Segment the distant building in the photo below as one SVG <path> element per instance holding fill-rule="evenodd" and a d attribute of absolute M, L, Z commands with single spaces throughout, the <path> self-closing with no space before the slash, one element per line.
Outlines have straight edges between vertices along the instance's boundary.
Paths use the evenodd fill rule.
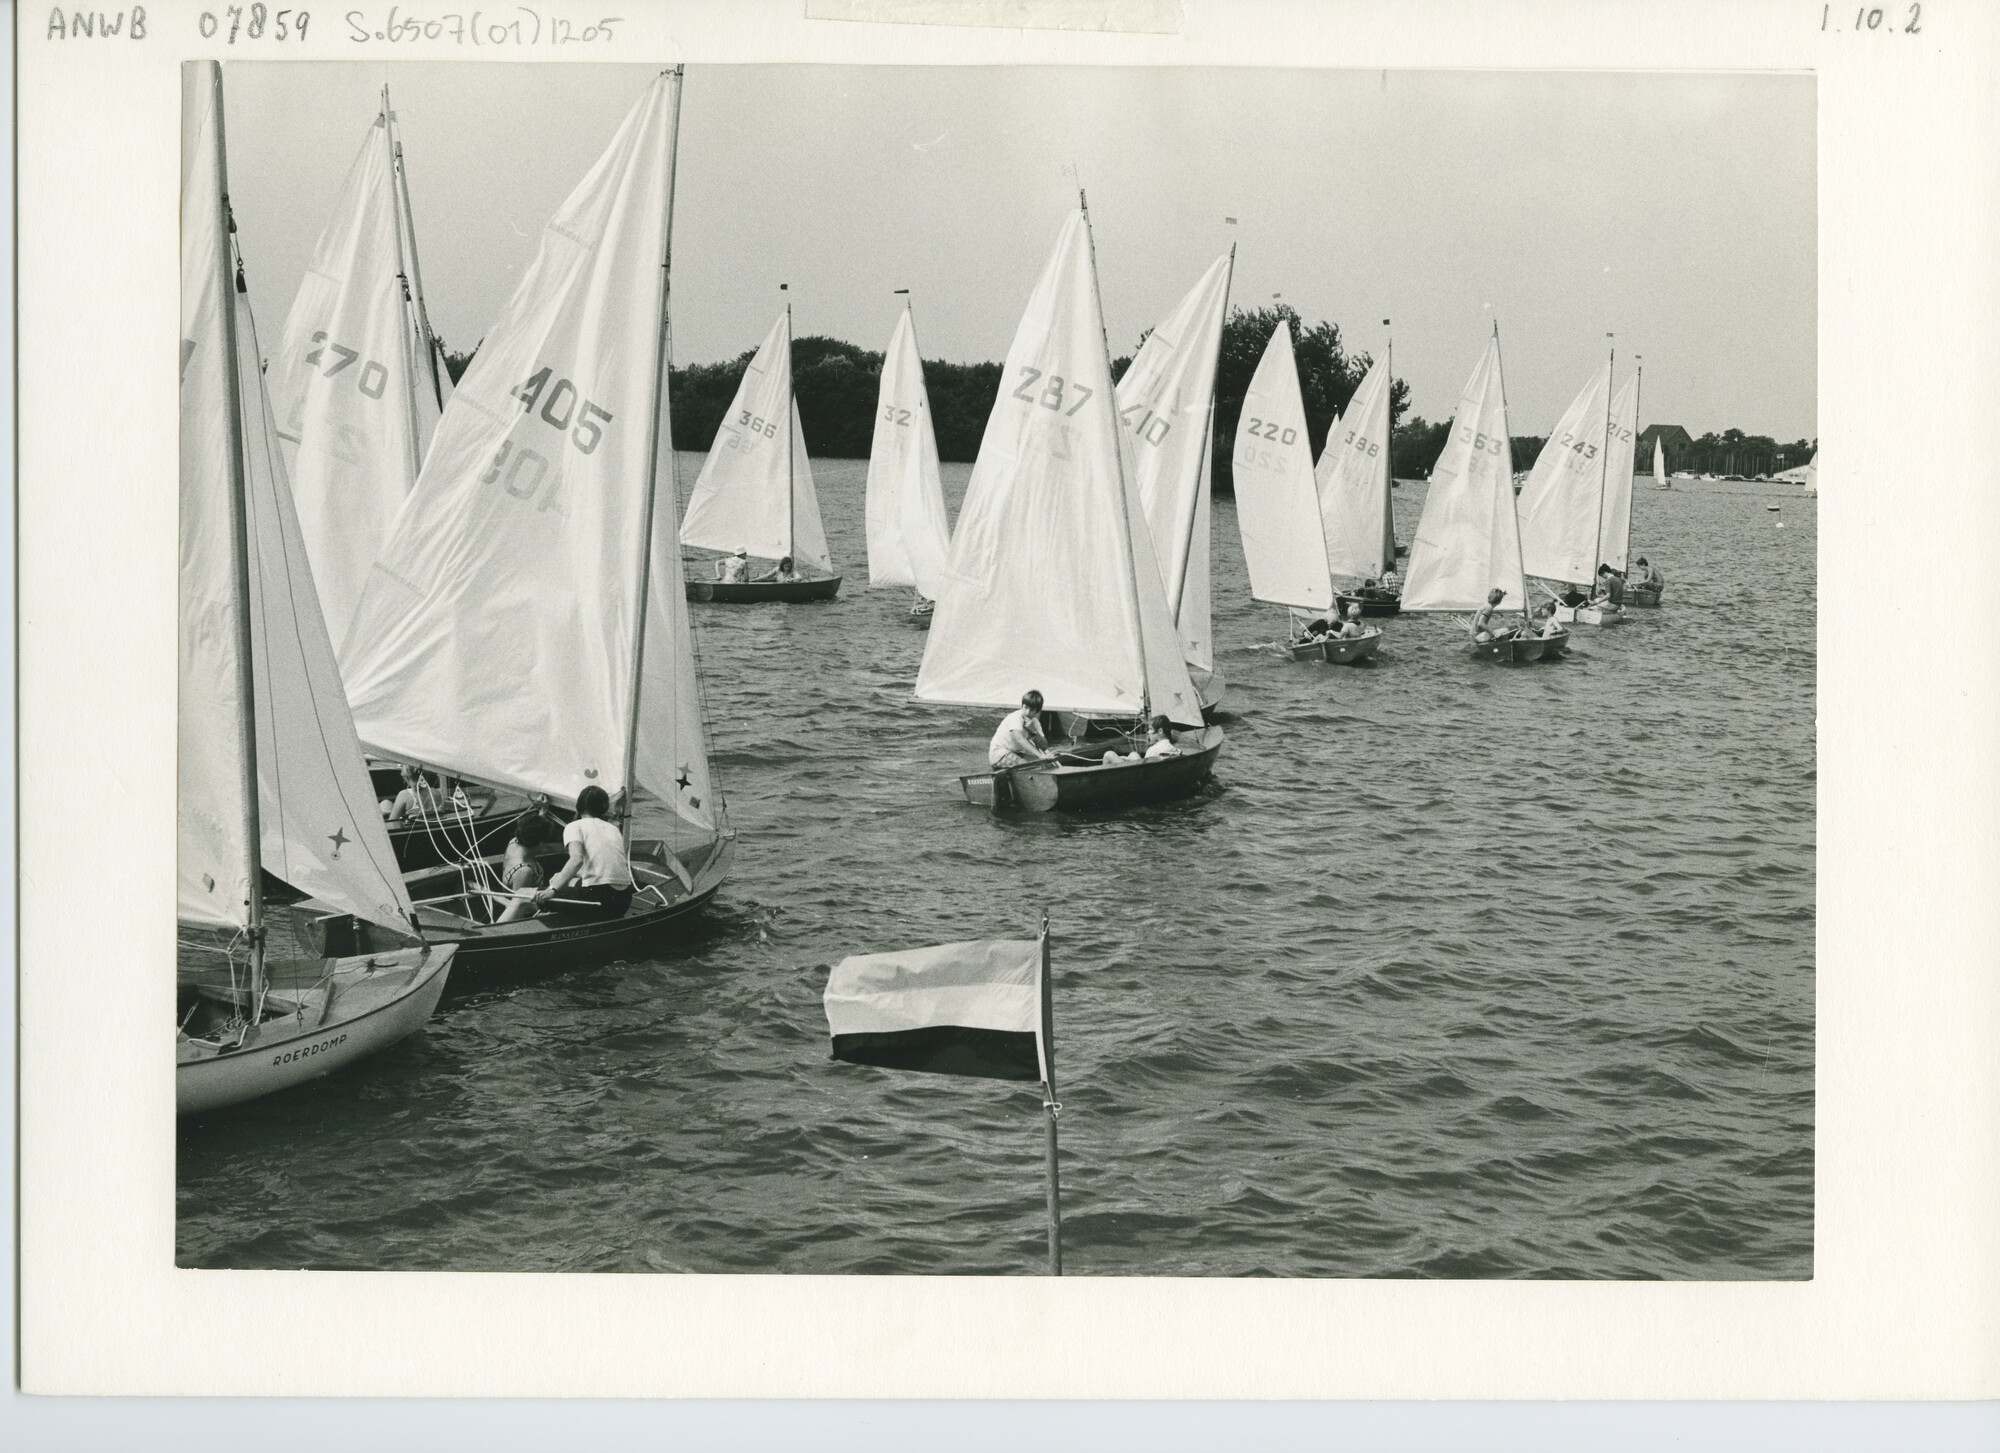
<path fill-rule="evenodd" d="M 1681 461 L 1685 460 L 1695 441 L 1685 428 L 1677 424 L 1655 424 L 1642 430 L 1634 454 L 1635 470 L 1651 470 L 1655 440 L 1663 440 L 1666 450 L 1666 465 L 1669 470 L 1682 466 Z"/>

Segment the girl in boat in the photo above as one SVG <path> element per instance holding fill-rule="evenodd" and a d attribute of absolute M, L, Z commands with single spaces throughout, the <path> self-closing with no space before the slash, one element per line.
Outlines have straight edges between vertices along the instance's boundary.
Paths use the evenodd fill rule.
<path fill-rule="evenodd" d="M 1472 622 L 1473 640 L 1477 643 L 1484 643 L 1511 637 L 1515 632 L 1511 629 L 1498 626 L 1493 619 L 1506 595 L 1505 588 L 1495 587 L 1489 591 L 1486 604 L 1475 615 Z"/>
<path fill-rule="evenodd" d="M 506 849 L 501 870 L 503 885 L 508 892 L 514 895 L 513 900 L 495 919 L 495 923 L 507 923 L 532 916 L 536 910 L 538 893 L 547 883 L 537 857 L 540 847 L 547 840 L 549 823 L 538 810 L 521 814 L 514 823 L 512 837 Z"/>
<path fill-rule="evenodd" d="M 634 895 L 634 882 L 622 832 L 606 819 L 610 809 L 609 794 L 595 783 L 584 788 L 577 797 L 577 817 L 564 827 L 563 840 L 570 857 L 534 900 L 539 905 L 559 897 L 572 901 L 557 905 L 568 917 L 618 918 L 627 911 Z M 575 900 L 588 900 L 589 907 L 580 906 Z"/>

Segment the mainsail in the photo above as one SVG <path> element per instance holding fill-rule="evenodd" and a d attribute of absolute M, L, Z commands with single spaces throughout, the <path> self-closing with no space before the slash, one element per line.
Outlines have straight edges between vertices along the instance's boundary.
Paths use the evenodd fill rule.
<path fill-rule="evenodd" d="M 1039 689 L 1049 709 L 1130 717 L 1148 708 L 1183 726 L 1201 725 L 1200 705 L 1187 671 L 1118 422 L 1085 213 L 1070 213 L 1018 327 L 963 503 L 916 688 L 919 700 L 1012 707 L 1027 689 Z"/>
<path fill-rule="evenodd" d="M 949 536 L 936 441 L 912 319 L 907 309 L 900 315 L 883 363 L 866 490 L 867 546 L 871 585 L 909 585 L 933 600 L 941 585 L 949 549 Z"/>
<path fill-rule="evenodd" d="M 1183 654 L 1197 683 L 1213 673 L 1209 553 L 1211 424 L 1216 371 L 1233 264 L 1233 252 L 1218 258 L 1174 309 L 1147 337 L 1116 389 L 1117 404 L 1149 530 L 1158 551 L 1165 592 L 1181 636 Z"/>
<path fill-rule="evenodd" d="M 222 224 L 222 183 L 217 158 L 214 62 L 183 66 L 184 147 L 180 469 L 180 622 L 178 908 L 183 921 L 242 927 L 249 893 L 242 756 L 253 739 L 258 771 L 259 860 L 265 870 L 329 905 L 408 932 L 413 915 L 360 753 L 289 491 L 275 417 L 265 389 L 255 326 L 238 263 L 234 289 L 224 282 L 231 266 Z M 231 498 L 241 480 L 248 599 L 239 590 Z M 251 702 L 239 690 L 243 615 L 249 618 Z M 231 397 L 230 354 L 235 353 L 235 402 Z M 244 729 L 254 714 L 254 739 Z"/>
<path fill-rule="evenodd" d="M 336 637 L 343 635 L 368 575 L 416 479 L 440 413 L 428 332 L 418 321 L 407 282 L 415 235 L 404 228 L 386 104 L 369 131 L 344 183 L 293 304 L 270 373 L 287 466 L 327 620 Z"/>
<path fill-rule="evenodd" d="M 1598 560 L 1621 572 L 1627 569 L 1635 462 L 1638 377 L 1636 373 L 1612 400 L 1609 438 L 1606 445 L 1605 488 Z"/>
<path fill-rule="evenodd" d="M 1333 575 L 1361 580 L 1378 577 L 1396 561 L 1389 471 L 1392 374 L 1387 358 L 1375 362 L 1350 400 L 1343 416 L 1330 429 L 1315 472 L 1328 566 Z"/>
<path fill-rule="evenodd" d="M 1663 434 L 1656 434 L 1653 456 L 1653 476 L 1656 487 L 1667 488 L 1667 472 L 1664 457 L 1664 438 Z"/>
<path fill-rule="evenodd" d="M 1507 431 L 1499 345 L 1496 331 L 1461 395 L 1449 438 L 1432 471 L 1423 512 L 1410 551 L 1401 608 L 1406 611 L 1472 611 L 1484 606 L 1490 588 L 1506 590 L 1508 609 L 1526 609 L 1526 591 L 1512 483 L 1511 446 Z"/>
<path fill-rule="evenodd" d="M 678 568 L 660 537 L 670 531 L 671 508 L 651 514 L 656 482 L 673 457 L 664 390 L 662 334 L 680 80 L 677 71 L 662 74 L 623 122 L 609 148 L 546 226 L 538 253 L 450 399 L 416 488 L 367 584 L 341 658 L 362 739 L 384 753 L 568 804 L 586 784 L 621 792 L 630 741 L 635 735 L 634 778 L 696 829 L 710 825 L 708 773 Z"/>
<path fill-rule="evenodd" d="M 1591 581 L 1604 557 L 1599 547 L 1601 525 L 1607 522 L 1607 495 L 1615 470 L 1605 447 L 1611 363 L 1608 359 L 1593 375 L 1558 422 L 1537 459 L 1518 500 L 1519 528 L 1523 562 L 1527 575 L 1574 584 Z M 1627 449 L 1627 465 L 1628 503 L 1630 453 Z"/>
<path fill-rule="evenodd" d="M 776 320 L 758 349 L 719 428 L 687 506 L 679 537 L 684 545 L 727 553 L 742 547 L 754 558 L 778 560 L 790 556 L 798 566 L 833 571 L 792 389 L 790 309 Z"/>
<path fill-rule="evenodd" d="M 1288 322 L 1279 322 L 1247 390 L 1238 422 L 1232 463 L 1238 519 L 1254 599 L 1322 612 L 1332 607 L 1333 596 L 1306 421 Z"/>

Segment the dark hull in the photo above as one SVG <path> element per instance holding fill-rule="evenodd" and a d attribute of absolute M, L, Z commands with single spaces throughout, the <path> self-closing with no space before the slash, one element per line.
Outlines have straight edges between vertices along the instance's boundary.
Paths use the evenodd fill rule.
<path fill-rule="evenodd" d="M 1657 608 L 1660 604 L 1662 591 L 1658 588 L 1628 587 L 1624 593 L 1624 604 L 1629 607 L 1648 608 Z"/>
<path fill-rule="evenodd" d="M 1336 597 L 1337 604 L 1344 611 L 1348 605 L 1360 605 L 1362 617 L 1383 618 L 1397 616 L 1400 611 L 1400 594 L 1362 593 L 1340 593 Z"/>
<path fill-rule="evenodd" d="M 1568 652 L 1569 634 L 1565 632 L 1553 637 L 1512 637 L 1496 641 L 1471 644 L 1468 648 L 1471 659 L 1506 664 L 1522 664 L 1558 660 Z"/>
<path fill-rule="evenodd" d="M 1201 750 L 1173 757 L 1109 766 L 1081 761 L 1069 752 L 1057 767 L 968 775 L 959 779 L 967 800 L 975 805 L 1033 811 L 1089 811 L 1175 799 L 1193 794 L 1210 776 L 1225 739 L 1221 727 L 1204 727 Z"/>
<path fill-rule="evenodd" d="M 811 580 L 730 582 L 687 580 L 686 597 L 689 601 L 722 604 L 787 603 L 831 600 L 836 596 L 843 577 L 837 576 Z"/>

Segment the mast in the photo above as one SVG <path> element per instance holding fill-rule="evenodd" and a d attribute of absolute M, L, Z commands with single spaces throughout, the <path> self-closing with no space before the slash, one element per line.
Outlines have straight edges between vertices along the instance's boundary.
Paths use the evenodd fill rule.
<path fill-rule="evenodd" d="M 1643 355 L 1635 355 L 1635 409 L 1634 418 L 1635 452 L 1634 466 L 1636 470 L 1636 441 L 1639 431 L 1639 407 L 1642 390 L 1643 368 Z M 1632 517 L 1632 510 L 1629 506 L 1626 513 L 1625 544 L 1624 553 L 1629 571 Z M 1656 435 L 1655 447 L 1657 453 L 1663 446 L 1663 440 Z M 1661 477 L 1666 478 L 1663 461 L 1658 470 Z M 1633 493 L 1636 498 L 1636 488 Z"/>
<path fill-rule="evenodd" d="M 657 303 L 659 333 L 648 439 L 647 472 L 638 543 L 630 692 L 623 766 L 623 827 L 629 851 L 636 794 L 635 772 L 639 721 L 642 695 L 645 634 L 649 603 L 650 571 L 658 472 L 657 468 L 671 356 L 670 297 L 671 248 L 683 66 L 676 65 L 669 73 L 674 77 L 673 140 L 669 153 L 670 167 L 665 205 L 665 229 Z"/>
<path fill-rule="evenodd" d="M 422 457 L 415 389 L 416 383 L 415 366 L 408 326 L 398 329 L 405 378 L 407 382 L 406 393 L 408 436 L 412 480 L 421 472 Z M 411 290 L 406 268 L 403 232 L 400 217 L 395 217 L 392 226 L 396 241 L 397 275 L 406 321 L 413 307 Z M 385 84 L 382 89 L 382 116 L 385 155 L 388 162 L 394 212 L 396 168 L 395 146 L 390 127 L 390 104 L 389 87 Z"/>
<path fill-rule="evenodd" d="M 1512 469 L 1511 438 L 1506 440 L 1506 478 L 1501 482 L 1509 510 L 1516 526 L 1517 546 L 1517 562 L 1522 562 L 1519 583 L 1524 628 L 1532 623 L 1523 553 L 1520 541 L 1518 501 L 1512 490 Z M 1497 317 L 1492 320 L 1492 335 L 1500 386 L 1503 422 L 1505 418 L 1504 370 L 1500 353 Z"/>
<path fill-rule="evenodd" d="M 259 782 L 255 718 L 254 644 L 250 611 L 251 589 L 246 486 L 245 431 L 236 322 L 235 283 L 231 261 L 234 226 L 228 197 L 222 87 L 219 63 L 210 62 L 218 196 L 218 284 L 229 428 L 227 463 L 236 620 L 237 684 L 241 706 L 241 780 L 247 895 L 246 933 L 249 944 L 253 1015 L 262 1005 L 265 971 Z"/>
<path fill-rule="evenodd" d="M 1615 360 L 1615 349 L 1611 344 L 1614 334 L 1607 332 L 1607 378 L 1605 394 L 1605 423 L 1600 450 L 1600 492 L 1598 516 L 1593 539 L 1593 558 L 1591 573 L 1594 582 L 1598 567 L 1604 564 L 1602 545 L 1602 525 L 1608 479 L 1608 466 L 1612 428 L 1611 406 L 1613 371 Z"/>
<path fill-rule="evenodd" d="M 435 399 L 441 411 L 443 406 L 442 385 L 438 363 L 439 348 L 429 322 L 423 289 L 413 214 L 409 199 L 406 170 L 400 137 L 396 135 L 393 114 L 385 105 L 385 113 L 390 117 L 389 126 L 393 140 L 392 149 L 396 187 L 396 200 L 400 206 L 401 226 L 408 232 L 410 279 L 414 292 L 414 309 Z"/>
<path fill-rule="evenodd" d="M 787 538 L 786 557 L 793 559 L 793 570 L 797 574 L 795 509 L 796 499 L 796 471 L 795 448 L 796 404 L 792 375 L 792 311 L 787 284 L 781 284 L 781 291 L 786 292 L 785 354 L 787 385 L 786 453 L 787 457 Z"/>
<path fill-rule="evenodd" d="M 1385 432 L 1383 455 L 1383 493 L 1384 505 L 1383 538 L 1388 544 L 1388 555 L 1376 572 L 1377 578 L 1395 567 L 1396 560 L 1394 536 L 1393 489 L 1393 468 L 1392 464 L 1394 423 L 1393 388 L 1394 384 L 1393 363 L 1393 333 L 1386 335 L 1385 348 L 1385 369 L 1388 394 L 1387 407 L 1387 428 Z M 1386 318 L 1382 322 L 1386 330 L 1390 327 L 1390 319 Z"/>
<path fill-rule="evenodd" d="M 1180 627 L 1182 607 L 1187 588 L 1187 577 L 1196 525 L 1200 512 L 1199 490 L 1202 486 L 1198 477 L 1196 498 L 1191 500 L 1186 527 L 1181 544 L 1177 573 L 1182 586 L 1172 602 L 1173 616 L 1176 627 Z M 1209 469 L 1212 455 L 1216 384 L 1212 378 L 1202 457 L 1202 469 L 1204 473 Z M 1223 335 L 1226 330 L 1229 292 L 1233 284 L 1233 267 L 1236 245 L 1232 241 L 1226 273 L 1223 304 L 1224 330 L 1219 330 L 1216 351 L 1216 373 L 1218 377 Z"/>
<path fill-rule="evenodd" d="M 1120 431 L 1113 431 L 1117 475 L 1120 519 L 1123 530 L 1128 594 L 1137 639 L 1142 693 L 1142 721 L 1151 722 L 1150 684 L 1143 618 L 1137 583 L 1137 563 L 1133 558 L 1133 538 L 1123 464 L 1124 445 Z M 1100 313 L 1100 333 L 1103 344 L 1107 381 L 1111 373 L 1111 359 L 1095 260 L 1094 235 L 1090 225 L 1086 193 L 1079 187 L 1079 202 L 1086 228 L 1094 297 Z"/>

